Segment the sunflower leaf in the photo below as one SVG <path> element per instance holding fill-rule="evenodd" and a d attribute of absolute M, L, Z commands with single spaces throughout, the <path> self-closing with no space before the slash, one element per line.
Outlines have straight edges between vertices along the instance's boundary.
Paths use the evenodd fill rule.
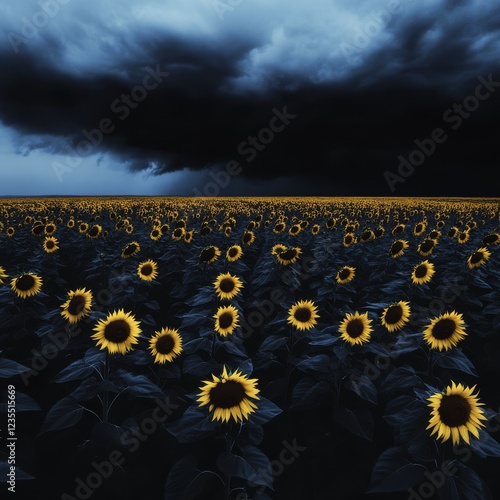
<path fill-rule="evenodd" d="M 135 396 L 140 397 L 154 398 L 164 396 L 163 392 L 160 387 L 159 387 L 151 381 L 143 374 L 135 375 L 119 368 L 111 377 L 112 382 L 118 383 L 118 385 L 125 384 L 125 387 L 129 393 Z"/>
<path fill-rule="evenodd" d="M 263 485 L 273 490 L 272 481 L 271 483 L 272 477 L 269 470 L 269 463 L 267 460 L 267 465 L 263 467 L 262 465 L 264 462 L 262 459 L 258 460 L 257 469 L 251 465 L 242 457 L 230 452 L 223 452 L 217 457 L 216 462 L 218 469 L 223 473 L 231 477 L 232 476 L 247 480 L 255 485 Z M 255 459 L 257 455 L 253 454 L 252 458 Z"/>
<path fill-rule="evenodd" d="M 377 405 L 377 390 L 375 386 L 371 380 L 364 374 L 359 376 L 354 375 L 347 381 L 345 385 L 346 389 L 353 391 L 354 393 L 362 399 L 374 404 Z"/>
<path fill-rule="evenodd" d="M 165 483 L 164 496 L 163 500 L 177 500 L 183 497 L 183 494 L 186 488 L 198 474 L 196 470 L 198 461 L 195 455 L 189 454 L 177 461 L 170 470 Z"/>
<path fill-rule="evenodd" d="M 342 405 L 338 405 L 333 410 L 332 414 L 334 421 L 341 425 L 354 434 L 364 439 L 369 440 L 373 439 L 374 427 L 374 421 L 372 413 L 369 411 L 364 409 L 360 410 L 351 410 Z"/>
<path fill-rule="evenodd" d="M 94 372 L 94 368 L 88 364 L 82 359 L 80 359 L 73 362 L 62 370 L 55 378 L 55 382 L 62 383 L 82 379 L 87 377 Z"/>
<path fill-rule="evenodd" d="M 472 438 L 470 442 L 470 446 L 475 453 L 482 458 L 489 457 L 500 457 L 500 445 L 488 432 L 484 430 L 479 430 L 479 439 Z"/>
<path fill-rule="evenodd" d="M 20 374 L 30 370 L 31 369 L 14 361 L 9 359 L 4 358 L 0 358 L 0 378 L 9 378 Z"/>
<path fill-rule="evenodd" d="M 426 467 L 420 464 L 412 463 L 409 459 L 403 447 L 399 446 L 395 446 L 384 451 L 378 458 L 373 469 L 372 474 L 371 481 L 368 488 L 367 493 L 395 492 L 407 490 L 413 486 L 420 484 L 425 478 L 425 473 L 428 472 Z"/>
<path fill-rule="evenodd" d="M 461 348 L 457 347 L 445 353 L 437 358 L 436 363 L 438 366 L 452 370 L 457 370 L 477 377 L 478 375 L 477 371 L 472 363 L 466 356 L 463 352 Z"/>
<path fill-rule="evenodd" d="M 71 427 L 81 420 L 84 409 L 78 402 L 75 397 L 70 395 L 65 397 L 59 401 L 51 408 L 47 414 L 41 430 L 40 434 L 55 430 L 65 429 Z"/>
<path fill-rule="evenodd" d="M 456 460 L 448 464 L 443 476 L 445 479 L 444 483 L 441 487 L 437 488 L 437 493 L 442 500 L 454 499 L 461 500 L 493 500 L 493 496 L 491 491 L 485 483 L 474 470 L 460 462 Z"/>

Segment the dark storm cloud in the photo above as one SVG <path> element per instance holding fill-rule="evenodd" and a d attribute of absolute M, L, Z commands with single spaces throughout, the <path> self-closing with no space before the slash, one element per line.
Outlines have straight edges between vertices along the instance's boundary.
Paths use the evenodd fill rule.
<path fill-rule="evenodd" d="M 487 174 L 497 154 L 500 66 L 496 55 L 500 46 L 499 7 L 479 8 L 479 2 L 424 2 L 417 6 L 408 1 L 379 2 L 336 34 L 320 23 L 321 9 L 304 19 L 281 20 L 277 15 L 254 25 L 238 20 L 236 7 L 221 21 L 210 11 L 217 35 L 189 30 L 131 29 L 128 37 L 117 31 L 89 46 L 93 15 L 81 20 L 73 35 L 68 31 L 39 33 L 39 39 L 22 45 L 17 54 L 7 46 L 0 55 L 0 120 L 20 133 L 18 147 L 21 155 L 40 150 L 67 155 L 69 169 L 83 141 L 96 142 L 81 155 L 111 153 L 130 170 L 160 173 L 182 170 L 224 169 L 230 163 L 241 179 L 232 189 L 246 179 L 256 183 L 304 175 L 327 195 L 336 186 L 359 193 L 445 195 L 453 184 L 455 195 L 498 195 Z M 78 36 L 82 46 L 92 47 L 95 67 L 78 59 Z M 415 139 L 426 145 L 428 154 L 411 154 L 418 147 Z M 473 98 L 482 80 L 486 99 Z M 435 130 L 442 129 L 439 142 L 429 143 Z M 410 155 L 414 165 L 400 167 L 402 158 L 410 162 Z M 348 20 L 349 8 L 338 11 Z M 466 104 L 471 112 L 452 106 Z M 37 138 L 26 143 L 24 134 Z"/>

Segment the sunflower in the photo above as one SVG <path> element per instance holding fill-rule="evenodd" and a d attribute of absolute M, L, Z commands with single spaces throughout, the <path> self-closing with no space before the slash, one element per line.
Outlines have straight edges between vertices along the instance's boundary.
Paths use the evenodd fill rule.
<path fill-rule="evenodd" d="M 399 301 L 399 302 L 391 304 L 384 309 L 380 317 L 381 323 L 389 332 L 393 332 L 402 329 L 403 327 L 409 320 L 411 311 L 409 302 L 405 301 Z"/>
<path fill-rule="evenodd" d="M 414 266 L 411 277 L 414 284 L 424 284 L 429 282 L 434 274 L 435 273 L 434 264 L 428 261 L 429 260 L 425 260 Z"/>
<path fill-rule="evenodd" d="M 94 239 L 98 237 L 102 232 L 102 226 L 98 224 L 94 224 L 86 233 L 86 236 L 92 239 Z"/>
<path fill-rule="evenodd" d="M 244 374 L 237 370 L 233 372 L 228 372 L 225 365 L 220 378 L 212 374 L 212 380 L 203 381 L 197 400 L 200 407 L 208 405 L 209 410 L 212 414 L 212 421 L 217 420 L 223 422 L 228 422 L 231 418 L 237 423 L 248 419 L 250 415 L 259 407 L 250 399 L 259 400 L 257 385 L 258 379 L 250 379 Z"/>
<path fill-rule="evenodd" d="M 27 272 L 15 277 L 11 281 L 11 289 L 15 292 L 17 296 L 21 298 L 25 298 L 36 295 L 40 292 L 43 282 L 42 278 L 37 275 L 33 273 Z"/>
<path fill-rule="evenodd" d="M 300 256 L 302 252 L 301 248 L 297 247 L 291 247 L 280 253 L 276 254 L 276 258 L 281 265 L 288 265 L 293 263 L 297 261 Z"/>
<path fill-rule="evenodd" d="M 242 237 L 242 243 L 246 245 L 251 245 L 255 240 L 255 233 L 252 231 L 245 231 Z"/>
<path fill-rule="evenodd" d="M 430 238 L 426 238 L 420 242 L 417 248 L 417 251 L 420 255 L 425 256 L 429 256 L 433 251 L 436 245 L 436 240 L 434 240 Z"/>
<path fill-rule="evenodd" d="M 177 227 L 172 231 L 171 235 L 172 239 L 176 240 L 180 240 L 184 238 L 185 234 L 186 231 L 184 227 Z"/>
<path fill-rule="evenodd" d="M 462 314 L 453 311 L 444 313 L 432 319 L 423 332 L 424 339 L 432 349 L 436 349 L 440 351 L 444 350 L 448 350 L 457 345 L 458 342 L 464 338 L 467 334 L 464 328 L 465 324 L 463 320 Z"/>
<path fill-rule="evenodd" d="M 185 243 L 189 244 L 192 242 L 194 235 L 194 230 L 190 230 L 185 232 L 184 239 Z"/>
<path fill-rule="evenodd" d="M 61 314 L 70 323 L 76 323 L 89 314 L 91 309 L 93 296 L 91 291 L 84 288 L 80 289 L 77 289 L 68 293 L 67 300 L 61 306 L 62 309 Z"/>
<path fill-rule="evenodd" d="M 364 230 L 360 237 L 360 241 L 365 242 L 375 238 L 375 234 L 371 229 L 367 229 L 365 230 Z"/>
<path fill-rule="evenodd" d="M 231 299 L 235 297 L 240 291 L 243 286 L 243 284 L 239 277 L 233 276 L 228 272 L 219 275 L 214 283 L 215 290 L 217 295 L 220 299 Z"/>
<path fill-rule="evenodd" d="M 243 254 L 243 252 L 242 248 L 238 245 L 232 245 L 227 249 L 226 254 L 226 258 L 229 262 L 233 262 L 239 260 Z"/>
<path fill-rule="evenodd" d="M 182 353 L 182 339 L 177 329 L 173 329 L 165 327 L 155 333 L 149 342 L 149 348 L 155 357 L 154 362 L 164 364 L 166 361 L 171 362 Z"/>
<path fill-rule="evenodd" d="M 4 281 L 3 280 L 8 277 L 8 276 L 5 270 L 1 265 L 0 268 L 0 285 L 3 284 Z"/>
<path fill-rule="evenodd" d="M 138 266 L 137 273 L 140 279 L 144 281 L 152 281 L 157 277 L 158 273 L 158 267 L 156 262 L 152 260 L 147 260 L 142 262 Z"/>
<path fill-rule="evenodd" d="M 389 253 L 390 254 L 392 258 L 397 258 L 403 255 L 405 251 L 409 246 L 408 241 L 400 239 L 393 242 L 390 248 Z"/>
<path fill-rule="evenodd" d="M 73 228 L 75 225 L 75 220 L 71 218 L 70 218 L 67 223 L 67 225 L 66 223 L 67 228 Z"/>
<path fill-rule="evenodd" d="M 278 234 L 283 232 L 286 228 L 286 224 L 283 222 L 277 222 L 274 227 L 273 230 L 274 233 Z"/>
<path fill-rule="evenodd" d="M 311 233 L 312 235 L 316 235 L 320 232 L 321 228 L 319 224 L 314 224 L 311 229 Z"/>
<path fill-rule="evenodd" d="M 465 231 L 460 231 L 457 236 L 457 240 L 459 244 L 463 244 L 467 242 L 470 238 L 470 234 L 468 230 L 463 230 Z"/>
<path fill-rule="evenodd" d="M 427 222 L 423 221 L 416 223 L 414 228 L 413 231 L 414 236 L 419 236 L 423 234 L 426 229 L 427 225 Z"/>
<path fill-rule="evenodd" d="M 133 241 L 129 243 L 122 249 L 121 256 L 123 258 L 129 258 L 132 256 L 136 255 L 140 250 L 140 246 L 138 242 L 137 241 Z"/>
<path fill-rule="evenodd" d="M 431 436 L 437 434 L 436 439 L 441 439 L 442 444 L 451 438 L 454 445 L 458 445 L 462 438 L 465 443 L 470 444 L 469 432 L 477 439 L 479 439 L 479 429 L 486 425 L 482 422 L 488 420 L 480 406 L 485 404 L 478 401 L 478 393 L 472 394 L 477 386 L 469 387 L 465 386 L 460 383 L 456 385 L 453 380 L 450 386 L 446 387 L 443 392 L 437 392 L 426 399 L 429 401 L 428 405 L 432 410 L 426 430 L 432 429 Z"/>
<path fill-rule="evenodd" d="M 219 307 L 216 313 L 213 317 L 215 320 L 215 324 L 214 328 L 217 333 L 224 337 L 233 333 L 233 332 L 239 325 L 239 314 L 237 309 L 231 305 Z"/>
<path fill-rule="evenodd" d="M 94 329 L 95 333 L 90 337 L 97 341 L 97 345 L 102 349 L 107 348 L 110 354 L 117 353 L 124 354 L 133 349 L 133 344 L 137 344 L 141 331 L 140 324 L 130 312 L 125 313 L 123 309 L 120 309 L 111 313 L 104 319 L 100 319 Z"/>
<path fill-rule="evenodd" d="M 289 232 L 288 230 L 289 235 L 294 236 L 298 235 L 302 230 L 302 228 L 300 224 L 295 224 L 290 227 Z"/>
<path fill-rule="evenodd" d="M 80 233 L 86 233 L 89 227 L 89 224 L 85 222 L 81 222 L 79 225 L 78 229 Z"/>
<path fill-rule="evenodd" d="M 14 227 L 9 227 L 6 229 L 6 233 L 8 237 L 10 237 L 14 236 L 15 232 L 15 231 Z"/>
<path fill-rule="evenodd" d="M 491 233 L 483 237 L 482 241 L 483 245 L 487 246 L 492 245 L 496 245 L 500 244 L 500 233 Z"/>
<path fill-rule="evenodd" d="M 55 224 L 53 223 L 47 223 L 44 228 L 44 232 L 45 234 L 50 236 L 54 234 L 56 230 L 57 229 Z"/>
<path fill-rule="evenodd" d="M 467 266 L 471 269 L 484 265 L 491 255 L 491 253 L 486 247 L 481 247 L 470 255 L 467 260 Z"/>
<path fill-rule="evenodd" d="M 160 239 L 162 237 L 163 233 L 161 230 L 162 229 L 154 228 L 152 229 L 149 236 L 151 240 L 156 241 Z"/>
<path fill-rule="evenodd" d="M 31 230 L 31 234 L 35 236 L 39 236 L 44 233 L 44 230 L 45 226 L 40 222 L 38 222 L 33 225 Z"/>
<path fill-rule="evenodd" d="M 209 246 L 205 248 L 200 252 L 199 256 L 199 260 L 205 264 L 210 264 L 216 261 L 219 257 L 221 253 L 219 248 L 216 246 Z"/>
<path fill-rule="evenodd" d="M 59 246 L 58 247 L 59 242 L 56 237 L 50 236 L 48 236 L 44 238 L 43 248 L 46 253 L 52 253 L 58 250 Z"/>
<path fill-rule="evenodd" d="M 343 245 L 344 247 L 348 247 L 356 243 L 356 236 L 353 234 L 355 233 L 346 233 L 343 238 Z"/>
<path fill-rule="evenodd" d="M 348 266 L 343 266 L 337 273 L 335 278 L 337 282 L 337 283 L 342 284 L 348 283 L 354 279 L 356 273 L 356 269 L 354 267 Z"/>
<path fill-rule="evenodd" d="M 340 324 L 339 329 L 339 333 L 341 333 L 341 338 L 352 345 L 365 343 L 370 340 L 372 328 L 371 325 L 372 320 L 368 318 L 368 312 L 360 313 L 356 311 L 354 314 L 350 313 L 346 313 L 345 317 Z"/>
<path fill-rule="evenodd" d="M 275 256 L 287 250 L 287 248 L 285 245 L 281 244 L 275 244 L 272 248 L 271 250 L 271 254 Z"/>
<path fill-rule="evenodd" d="M 288 317 L 287 322 L 299 330 L 309 330 L 315 326 L 319 317 L 317 313 L 317 308 L 312 301 L 308 300 L 307 301 L 301 300 L 290 307 L 288 311 L 289 316 Z"/>

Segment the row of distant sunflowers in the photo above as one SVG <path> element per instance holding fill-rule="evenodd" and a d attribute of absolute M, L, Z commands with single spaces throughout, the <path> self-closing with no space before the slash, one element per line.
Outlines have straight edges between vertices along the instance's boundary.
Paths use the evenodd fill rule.
<path fill-rule="evenodd" d="M 124 437 L 154 409 L 158 398 L 172 402 L 177 409 L 162 426 L 158 446 L 169 444 L 168 469 L 153 486 L 155 498 L 175 498 L 177 488 L 207 491 L 205 498 L 281 498 L 299 486 L 269 474 L 271 457 L 284 438 L 272 425 L 304 440 L 306 451 L 301 459 L 303 476 L 324 474 L 333 481 L 346 481 L 345 474 L 309 467 L 307 454 L 323 454 L 338 431 L 347 428 L 354 441 L 361 439 L 374 457 L 352 486 L 352 493 L 402 491 L 418 488 L 443 460 L 458 460 L 457 447 L 465 445 L 481 458 L 500 457 L 500 444 L 492 431 L 500 399 L 487 380 L 498 373 L 497 357 L 500 322 L 499 203 L 487 200 L 275 198 L 230 199 L 82 198 L 78 199 L 6 200 L 0 207 L 0 333 L 4 349 L 4 377 L 15 381 L 28 411 L 40 415 L 26 432 L 41 452 L 48 453 L 43 436 L 59 432 L 72 435 L 77 449 L 85 442 L 95 456 L 108 456 L 110 447 L 127 454 Z M 442 498 L 467 477 L 488 498 L 492 485 L 461 462 L 458 474 L 447 476 L 435 494 Z M 45 464 L 19 458 L 20 467 L 44 488 L 54 484 Z M 58 494 L 71 493 L 81 472 L 77 460 L 61 454 L 59 459 L 68 470 Z M 199 454 L 220 436 L 227 445 L 214 459 L 195 464 L 185 457 Z M 93 491 L 97 498 L 120 498 L 124 481 L 104 481 Z M 32 355 L 48 353 L 57 332 L 66 332 L 67 340 L 40 370 Z M 115 440 L 103 444 L 87 440 L 104 424 Z M 323 416 L 312 431 L 300 415 Z M 390 471 L 411 464 L 404 478 L 391 476 Z M 338 452 L 348 457 L 351 442 Z M 127 455 L 130 465 L 140 455 Z"/>

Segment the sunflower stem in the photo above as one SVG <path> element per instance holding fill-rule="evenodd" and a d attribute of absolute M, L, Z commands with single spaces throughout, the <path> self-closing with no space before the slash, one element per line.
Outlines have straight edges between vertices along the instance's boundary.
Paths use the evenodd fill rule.
<path fill-rule="evenodd" d="M 104 375 L 103 379 L 105 386 L 103 393 L 103 414 L 102 423 L 108 423 L 109 409 L 110 408 L 109 401 L 109 392 L 107 388 L 109 380 L 110 366 L 110 358 L 109 351 L 106 350 L 105 360 Z"/>

